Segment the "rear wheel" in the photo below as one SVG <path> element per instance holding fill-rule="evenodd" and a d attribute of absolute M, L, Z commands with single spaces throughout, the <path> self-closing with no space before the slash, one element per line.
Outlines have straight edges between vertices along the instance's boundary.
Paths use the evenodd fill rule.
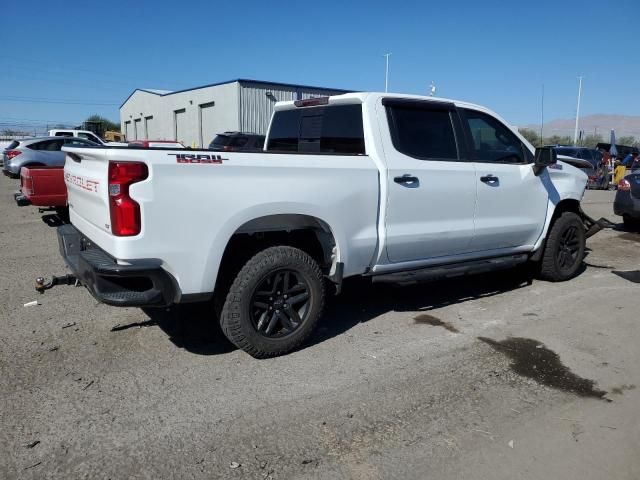
<path fill-rule="evenodd" d="M 583 224 L 579 216 L 573 212 L 564 212 L 554 222 L 548 234 L 540 267 L 540 278 L 555 282 L 568 280 L 576 275 L 583 261 L 585 248 L 585 233 Z"/>
<path fill-rule="evenodd" d="M 220 319 L 222 330 L 229 340 L 237 346 L 256 358 L 266 358 L 285 354 L 297 348 L 311 335 L 323 310 L 325 293 L 323 276 L 316 262 L 306 253 L 296 248 L 285 246 L 278 246 L 263 250 L 250 259 L 239 272 L 231 286 L 225 301 Z"/>

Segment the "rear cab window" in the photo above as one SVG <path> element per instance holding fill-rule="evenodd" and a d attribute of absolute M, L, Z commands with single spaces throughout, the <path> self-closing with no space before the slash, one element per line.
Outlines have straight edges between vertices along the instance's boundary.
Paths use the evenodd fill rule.
<path fill-rule="evenodd" d="M 365 145 L 361 104 L 339 104 L 307 107 L 298 107 L 294 109 L 282 110 L 275 112 L 267 141 L 267 151 L 349 155 L 365 155 Z"/>

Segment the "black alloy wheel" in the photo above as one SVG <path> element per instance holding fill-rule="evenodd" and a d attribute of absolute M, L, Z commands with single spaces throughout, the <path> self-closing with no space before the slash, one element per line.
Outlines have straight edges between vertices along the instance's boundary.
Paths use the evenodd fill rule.
<path fill-rule="evenodd" d="M 250 314 L 253 325 L 257 332 L 268 338 L 277 338 L 289 335 L 299 328 L 309 315 L 311 301 L 310 288 L 308 282 L 301 273 L 291 270 L 279 270 L 270 273 L 258 283 L 252 297 Z"/>

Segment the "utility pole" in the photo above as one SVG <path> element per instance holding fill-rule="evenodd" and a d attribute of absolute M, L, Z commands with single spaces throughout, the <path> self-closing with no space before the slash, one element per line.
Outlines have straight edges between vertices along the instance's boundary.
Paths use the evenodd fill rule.
<path fill-rule="evenodd" d="M 544 84 L 542 84 L 541 101 L 541 114 L 540 135 L 540 145 L 538 146 L 544 146 L 543 136 L 544 116 Z"/>
<path fill-rule="evenodd" d="M 582 81 L 583 77 L 579 76 L 578 78 L 579 82 L 579 87 L 578 92 L 577 103 L 576 116 L 574 134 L 574 146 L 577 145 L 578 136 L 579 118 L 580 107 L 581 97 Z"/>
<path fill-rule="evenodd" d="M 382 56 L 384 56 L 386 60 L 385 65 L 385 93 L 388 92 L 388 88 L 389 70 L 389 57 L 392 53 L 387 53 Z"/>

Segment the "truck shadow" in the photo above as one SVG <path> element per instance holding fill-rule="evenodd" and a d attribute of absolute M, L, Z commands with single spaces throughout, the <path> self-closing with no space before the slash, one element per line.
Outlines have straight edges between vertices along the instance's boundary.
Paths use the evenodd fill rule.
<path fill-rule="evenodd" d="M 530 272 L 523 268 L 516 269 L 445 280 L 408 286 L 399 286 L 380 284 L 373 284 L 365 279 L 357 278 L 346 281 L 341 296 L 330 298 L 327 304 L 324 317 L 321 321 L 318 330 L 306 345 L 317 344 L 344 333 L 358 324 L 366 322 L 388 312 L 426 312 L 476 299 L 490 297 L 531 285 L 532 276 Z"/>
<path fill-rule="evenodd" d="M 365 278 L 346 279 L 343 288 L 343 293 L 339 296 L 328 296 L 324 315 L 316 331 L 301 349 L 321 343 L 332 338 L 343 334 L 357 325 L 368 321 L 390 311 L 424 312 L 480 298 L 496 295 L 527 286 L 531 281 L 531 274 L 525 268 L 511 270 L 401 287 L 381 284 L 372 284 L 370 280 Z M 146 324 L 154 324 L 160 327 L 177 347 L 199 355 L 215 355 L 228 353 L 236 349 L 224 336 L 219 328 L 212 302 L 197 304 L 188 304 L 175 306 L 170 309 L 144 309 L 150 320 Z"/>

